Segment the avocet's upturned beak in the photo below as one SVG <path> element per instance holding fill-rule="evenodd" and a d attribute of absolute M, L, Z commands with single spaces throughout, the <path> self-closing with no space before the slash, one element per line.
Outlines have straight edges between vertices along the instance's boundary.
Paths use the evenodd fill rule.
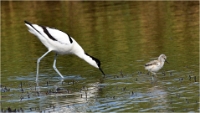
<path fill-rule="evenodd" d="M 102 73 L 105 77 L 105 74 L 101 68 L 99 66 L 99 69 Z"/>

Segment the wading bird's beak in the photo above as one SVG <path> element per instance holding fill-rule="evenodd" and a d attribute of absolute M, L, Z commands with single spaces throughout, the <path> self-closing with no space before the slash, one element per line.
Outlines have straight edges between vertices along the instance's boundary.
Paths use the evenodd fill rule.
<path fill-rule="evenodd" d="M 105 74 L 101 68 L 99 66 L 99 69 L 102 73 L 105 77 Z"/>
<path fill-rule="evenodd" d="M 166 59 L 165 62 L 167 62 L 169 65 L 169 63 Z"/>

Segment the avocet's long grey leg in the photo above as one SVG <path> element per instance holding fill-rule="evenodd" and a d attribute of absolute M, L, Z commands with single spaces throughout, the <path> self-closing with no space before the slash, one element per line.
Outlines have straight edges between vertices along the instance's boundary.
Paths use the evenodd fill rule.
<path fill-rule="evenodd" d="M 39 66 L 40 60 L 46 56 L 50 51 L 51 53 L 51 50 L 48 51 L 39 58 L 37 60 L 37 68 L 36 81 L 38 81 L 39 70 Z"/>
<path fill-rule="evenodd" d="M 154 81 L 154 76 L 158 77 L 157 76 L 156 73 L 155 73 L 151 71 L 150 71 L 152 74 L 152 81 Z"/>
<path fill-rule="evenodd" d="M 54 59 L 53 67 L 56 72 L 62 77 L 60 78 L 64 78 L 61 73 L 60 73 L 56 67 L 56 62 L 57 54 L 56 52 Z"/>
<path fill-rule="evenodd" d="M 152 81 L 154 81 L 154 75 L 152 75 Z"/>

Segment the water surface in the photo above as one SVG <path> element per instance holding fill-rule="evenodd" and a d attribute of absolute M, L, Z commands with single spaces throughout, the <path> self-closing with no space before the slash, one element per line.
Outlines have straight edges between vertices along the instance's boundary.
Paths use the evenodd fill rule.
<path fill-rule="evenodd" d="M 195 112 L 199 111 L 199 17 L 199 1 L 185 2 L 79 2 L 64 1 L 56 2 L 41 2 L 37 1 L 29 2 L 18 2 L 2 2 L 1 15 L 1 107 L 3 112 L 8 108 L 26 111 L 47 111 L 96 112 L 109 112 L 114 111 L 125 112 L 129 112 L 133 111 L 138 112 L 168 112 L 172 111 L 181 112 Z M 57 63 L 58 70 L 65 76 L 65 80 L 61 80 L 59 75 L 52 69 L 54 54 L 53 52 L 47 55 L 40 63 L 40 70 L 39 83 L 35 84 L 36 66 L 37 58 L 44 54 L 47 50 L 37 38 L 28 32 L 27 28 L 24 24 L 24 20 L 41 25 L 59 29 L 67 33 L 75 39 L 84 49 L 89 54 L 101 60 L 102 67 L 107 76 L 104 79 L 100 71 L 96 69 L 77 57 L 72 55 L 68 55 L 58 56 Z M 151 78 L 144 69 L 144 64 L 149 61 L 155 59 L 162 53 L 166 54 L 168 60 L 170 64 L 165 64 L 163 69 L 158 72 L 157 82 L 152 83 Z"/>

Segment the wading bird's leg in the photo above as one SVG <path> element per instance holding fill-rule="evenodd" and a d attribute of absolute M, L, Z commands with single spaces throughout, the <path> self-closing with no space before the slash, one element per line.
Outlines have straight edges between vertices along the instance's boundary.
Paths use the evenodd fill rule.
<path fill-rule="evenodd" d="M 60 73 L 56 67 L 56 59 L 58 55 L 57 54 L 56 52 L 54 59 L 53 66 L 53 67 L 56 72 L 62 77 L 60 78 L 64 78 L 61 73 Z"/>
<path fill-rule="evenodd" d="M 37 60 L 37 68 L 36 81 L 38 81 L 39 71 L 39 66 L 40 60 L 46 56 L 50 51 L 51 53 L 51 50 L 48 51 L 39 58 Z"/>
<path fill-rule="evenodd" d="M 152 81 L 154 81 L 154 75 L 152 75 Z"/>
<path fill-rule="evenodd" d="M 152 81 L 154 81 L 154 75 L 157 77 L 156 73 L 155 73 L 151 71 L 150 71 L 152 74 Z"/>

